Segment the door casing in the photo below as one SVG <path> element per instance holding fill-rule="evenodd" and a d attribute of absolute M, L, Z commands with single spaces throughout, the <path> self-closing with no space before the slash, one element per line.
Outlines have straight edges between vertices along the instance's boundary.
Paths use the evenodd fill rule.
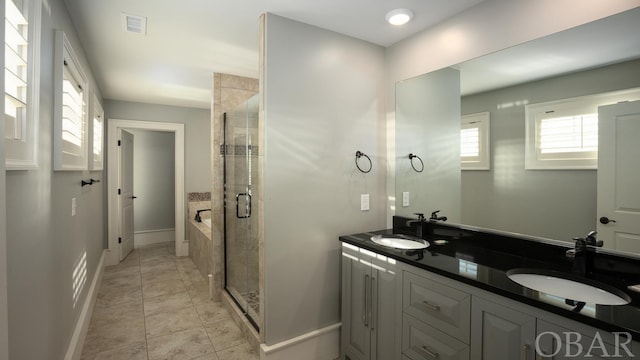
<path fill-rule="evenodd" d="M 107 119 L 107 176 L 108 184 L 107 188 L 108 206 L 108 244 L 105 260 L 105 266 L 118 264 L 119 260 L 120 246 L 118 242 L 118 237 L 120 216 L 118 204 L 118 191 L 119 168 L 117 153 L 118 129 L 131 129 L 173 132 L 175 136 L 175 246 L 176 256 L 187 256 L 189 252 L 188 245 L 185 235 L 186 216 L 185 211 L 185 184 L 184 180 L 185 172 L 185 133 L 184 124 L 149 121 L 114 119 Z"/>

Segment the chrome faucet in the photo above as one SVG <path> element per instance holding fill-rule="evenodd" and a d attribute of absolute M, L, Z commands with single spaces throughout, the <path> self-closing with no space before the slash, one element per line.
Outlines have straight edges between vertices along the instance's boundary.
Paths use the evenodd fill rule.
<path fill-rule="evenodd" d="M 574 249 L 567 250 L 566 255 L 568 258 L 573 259 L 573 272 L 578 275 L 587 276 L 593 272 L 593 258 L 595 254 L 593 247 L 603 247 L 603 241 L 596 238 L 597 233 L 596 231 L 592 231 L 587 234 L 585 238 L 574 238 L 575 244 Z"/>
<path fill-rule="evenodd" d="M 406 222 L 406 226 L 409 227 L 413 227 L 413 224 L 417 224 L 416 235 L 416 237 L 421 238 L 423 237 L 423 227 L 426 222 L 426 220 L 423 213 L 413 213 L 418 216 L 418 220 L 410 220 Z"/>

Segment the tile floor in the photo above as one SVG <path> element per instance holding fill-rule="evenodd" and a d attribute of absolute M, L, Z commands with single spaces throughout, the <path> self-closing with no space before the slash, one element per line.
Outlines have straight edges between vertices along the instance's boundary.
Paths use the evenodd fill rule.
<path fill-rule="evenodd" d="M 105 268 L 104 274 L 82 353 L 82 360 L 150 360 L 173 359 L 226 360 L 256 360 L 260 357 L 255 353 L 222 304 L 212 302 L 208 296 L 208 284 L 189 257 L 175 257 L 172 242 L 136 249 L 120 264 Z"/>

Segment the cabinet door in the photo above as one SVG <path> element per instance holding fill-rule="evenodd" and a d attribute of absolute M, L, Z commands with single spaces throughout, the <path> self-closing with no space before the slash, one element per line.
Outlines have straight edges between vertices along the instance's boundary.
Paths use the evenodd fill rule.
<path fill-rule="evenodd" d="M 369 321 L 367 312 L 370 306 L 368 303 L 371 289 L 369 287 L 371 275 L 371 267 L 354 257 L 343 255 L 342 259 L 342 345 L 346 359 L 357 360 L 364 360 L 370 358 L 371 334 L 368 321 Z"/>
<path fill-rule="evenodd" d="M 615 341 L 608 332 L 595 330 L 589 334 L 583 333 L 538 319 L 537 322 L 537 330 L 536 347 L 537 359 L 551 359 L 555 360 L 568 359 L 584 360 L 591 359 L 607 359 L 611 358 L 620 359 L 630 359 L 634 356 L 631 342 L 627 342 L 627 338 L 618 338 L 618 347 L 607 341 Z"/>
<path fill-rule="evenodd" d="M 395 269 L 387 264 L 383 267 L 376 265 L 372 272 L 372 300 L 373 316 L 371 320 L 372 342 L 372 350 L 371 359 L 386 360 L 398 359 L 399 355 L 399 346 L 396 348 L 396 334 L 401 331 L 400 324 L 400 319 L 397 319 L 396 302 L 397 294 L 399 290 Z"/>
<path fill-rule="evenodd" d="M 471 339 L 471 360 L 523 360 L 534 359 L 535 347 L 535 318 L 531 316 L 509 308 L 499 303 L 494 303 L 478 297 L 473 297 L 472 302 Z"/>

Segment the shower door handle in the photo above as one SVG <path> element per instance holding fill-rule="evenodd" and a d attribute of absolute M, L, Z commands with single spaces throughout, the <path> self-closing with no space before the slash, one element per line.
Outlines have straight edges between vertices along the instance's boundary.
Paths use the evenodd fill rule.
<path fill-rule="evenodd" d="M 240 219 L 246 218 L 250 218 L 251 216 L 251 202 L 252 198 L 250 193 L 238 193 L 236 196 L 236 217 Z M 241 216 L 240 213 L 239 200 L 240 196 L 244 196 L 246 199 L 246 208 L 247 210 L 244 216 Z"/>

